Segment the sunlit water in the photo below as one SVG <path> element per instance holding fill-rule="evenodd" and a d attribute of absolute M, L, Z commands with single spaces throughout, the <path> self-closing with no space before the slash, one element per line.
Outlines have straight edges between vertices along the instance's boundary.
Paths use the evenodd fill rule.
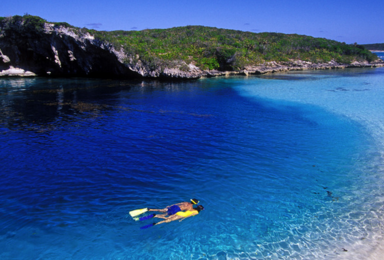
<path fill-rule="evenodd" d="M 170 82 L 69 79 L 0 79 L 0 85 L 0 259 L 314 259 L 364 259 L 380 247 L 383 238 L 384 164 L 384 68 L 276 74 L 270 76 L 208 79 L 190 82 Z M 154 221 L 136 222 L 127 214 L 132 209 L 164 206 L 198 197 L 206 209 L 197 216 L 183 221 L 160 225 L 144 230 L 139 228 Z"/>
<path fill-rule="evenodd" d="M 384 60 L 384 51 L 380 51 L 382 52 L 372 52 L 375 53 L 380 59 Z"/>

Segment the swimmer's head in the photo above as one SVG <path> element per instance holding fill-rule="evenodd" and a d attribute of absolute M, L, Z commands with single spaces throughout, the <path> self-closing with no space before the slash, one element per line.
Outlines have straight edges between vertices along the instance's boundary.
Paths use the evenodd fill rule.
<path fill-rule="evenodd" d="M 195 209 L 199 212 L 205 209 L 204 208 L 202 205 L 198 205 Z"/>
<path fill-rule="evenodd" d="M 199 203 L 199 200 L 195 199 L 191 199 L 192 204 L 196 205 L 197 204 Z"/>

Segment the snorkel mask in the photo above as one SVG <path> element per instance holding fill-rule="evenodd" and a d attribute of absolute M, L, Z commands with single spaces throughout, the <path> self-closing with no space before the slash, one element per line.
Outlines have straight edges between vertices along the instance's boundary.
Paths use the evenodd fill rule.
<path fill-rule="evenodd" d="M 204 208 L 202 205 L 198 205 L 196 208 L 197 211 L 200 212 L 205 209 Z"/>

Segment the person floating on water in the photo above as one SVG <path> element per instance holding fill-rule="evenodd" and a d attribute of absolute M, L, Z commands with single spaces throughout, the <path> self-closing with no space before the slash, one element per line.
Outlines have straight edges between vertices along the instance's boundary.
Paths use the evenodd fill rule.
<path fill-rule="evenodd" d="M 134 210 L 129 212 L 129 213 L 133 218 L 144 213 L 148 211 L 156 211 L 164 213 L 167 212 L 168 215 L 172 215 L 180 211 L 191 210 L 193 210 L 193 205 L 195 205 L 199 203 L 199 200 L 195 199 L 191 199 L 191 202 L 183 202 L 169 206 L 163 209 L 152 209 L 146 208 Z"/>
<path fill-rule="evenodd" d="M 177 213 L 177 212 L 189 210 L 194 210 L 193 205 L 195 205 L 199 203 L 199 200 L 195 199 L 191 199 L 190 202 L 183 202 L 169 206 L 163 209 L 149 209 L 148 207 L 148 211 L 152 211 L 163 212 L 161 213 L 167 212 L 168 215 L 173 215 Z"/>
<path fill-rule="evenodd" d="M 198 204 L 199 200 L 195 199 L 191 199 L 191 202 L 183 202 L 171 205 L 163 209 L 154 209 L 146 208 L 130 211 L 129 213 L 136 221 L 138 220 L 142 221 L 148 219 L 156 217 L 164 220 L 159 222 L 148 225 L 140 228 L 142 229 L 147 228 L 151 226 L 163 223 L 167 223 L 176 220 L 182 220 L 188 217 L 197 215 L 200 211 L 204 209 L 204 207 L 200 205 L 195 208 L 194 209 L 194 205 Z M 137 216 L 149 211 L 155 211 L 160 212 L 166 214 L 153 214 L 143 217 L 139 218 Z"/>
<path fill-rule="evenodd" d="M 172 215 L 164 214 L 153 214 L 139 219 L 142 220 L 148 219 L 154 217 L 164 219 L 163 221 L 157 222 L 141 227 L 140 229 L 144 229 L 157 225 L 164 223 L 168 223 L 177 220 L 183 221 L 186 218 L 197 215 L 205 208 L 201 205 L 198 205 L 197 207 L 191 210 L 183 211 L 179 211 Z"/>

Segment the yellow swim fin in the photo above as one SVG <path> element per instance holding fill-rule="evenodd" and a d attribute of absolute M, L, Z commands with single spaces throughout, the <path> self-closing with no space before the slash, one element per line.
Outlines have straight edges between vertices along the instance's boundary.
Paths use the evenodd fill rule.
<path fill-rule="evenodd" d="M 144 209 L 139 209 L 131 211 L 128 213 L 132 216 L 130 217 L 135 217 L 144 213 L 148 211 L 148 208 L 142 208 Z"/>

